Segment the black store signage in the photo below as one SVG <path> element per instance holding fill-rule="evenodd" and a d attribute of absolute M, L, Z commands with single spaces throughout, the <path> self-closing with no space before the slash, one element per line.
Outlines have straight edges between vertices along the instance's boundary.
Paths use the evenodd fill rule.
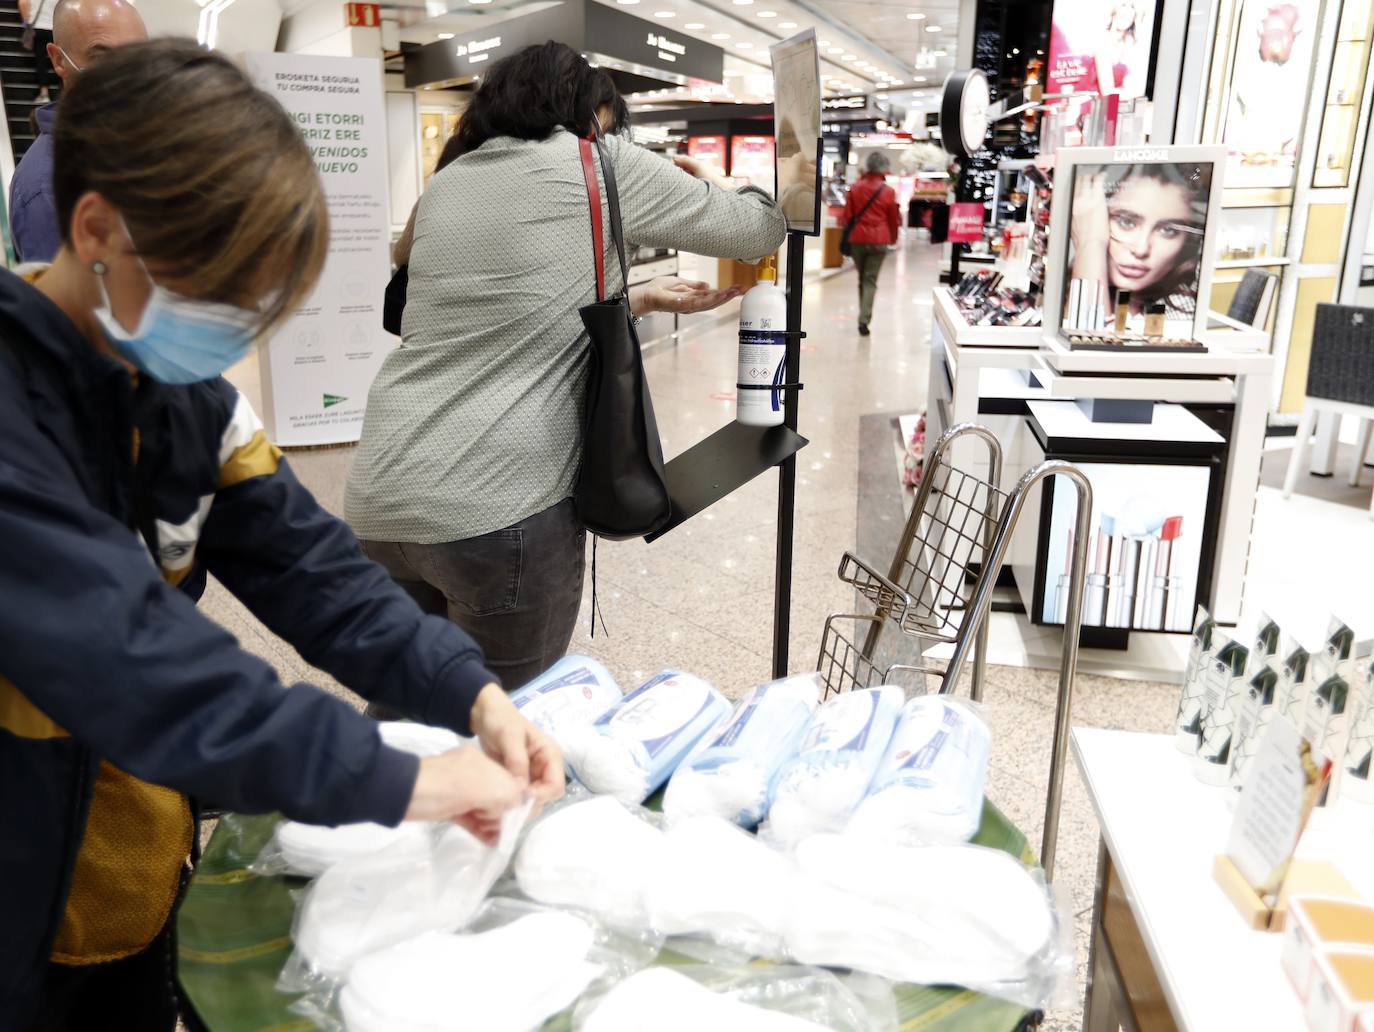
<path fill-rule="evenodd" d="M 723 50 L 693 38 L 664 30 L 660 25 L 587 0 L 568 0 L 533 14 L 497 22 L 486 28 L 410 50 L 405 57 L 405 82 L 408 88 L 480 77 L 492 63 L 531 44 L 556 39 L 600 61 L 622 62 L 645 75 L 662 74 L 664 81 L 685 83 L 693 79 L 716 83 L 723 81 Z"/>

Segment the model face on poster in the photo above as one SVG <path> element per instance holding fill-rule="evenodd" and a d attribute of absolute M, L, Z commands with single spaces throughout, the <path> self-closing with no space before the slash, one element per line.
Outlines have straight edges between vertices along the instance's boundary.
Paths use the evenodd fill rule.
<path fill-rule="evenodd" d="M 1191 318 L 1195 308 L 1211 172 L 1210 166 L 1191 164 L 1163 164 L 1155 165 L 1083 165 L 1076 172 L 1070 233 L 1072 246 L 1072 278 L 1108 286 L 1104 302 L 1112 304 L 1120 291 L 1131 292 L 1131 312 L 1140 313 L 1150 301 L 1163 300 L 1168 307 L 1166 318 Z"/>
<path fill-rule="evenodd" d="M 1149 75 L 1149 61 L 1154 28 L 1155 0 L 1124 0 L 1114 3 L 1097 0 L 1055 0 L 1048 74 L 1050 92 L 1117 94 L 1126 99 L 1145 96 Z"/>

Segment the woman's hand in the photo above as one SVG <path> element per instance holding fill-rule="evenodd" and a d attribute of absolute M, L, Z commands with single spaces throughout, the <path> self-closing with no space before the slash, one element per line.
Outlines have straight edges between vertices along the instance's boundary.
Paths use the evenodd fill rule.
<path fill-rule="evenodd" d="M 672 161 L 679 168 L 696 178 L 711 183 L 724 190 L 730 190 L 734 188 L 732 181 L 727 177 L 715 166 L 689 156 L 679 154 L 673 156 Z"/>
<path fill-rule="evenodd" d="M 405 815 L 405 820 L 442 821 L 457 823 L 482 841 L 491 844 L 499 837 L 502 814 L 522 803 L 523 787 L 512 774 L 478 748 L 466 746 L 436 756 L 422 758 L 410 803 Z"/>
<path fill-rule="evenodd" d="M 742 292 L 739 288 L 713 289 L 703 282 L 686 280 L 677 276 L 665 276 L 631 288 L 629 298 L 632 312 L 638 317 L 655 312 L 671 312 L 679 314 L 688 314 L 712 310 L 739 296 Z"/>
<path fill-rule="evenodd" d="M 484 751 L 494 760 L 541 804 L 562 797 L 566 788 L 563 756 L 553 741 L 527 721 L 498 685 L 490 683 L 480 691 L 471 713 L 470 724 Z"/>
<path fill-rule="evenodd" d="M 1074 191 L 1071 225 L 1071 236 L 1076 251 L 1094 247 L 1106 248 L 1110 234 L 1108 204 L 1105 189 L 1106 177 L 1104 173 L 1086 176 Z"/>

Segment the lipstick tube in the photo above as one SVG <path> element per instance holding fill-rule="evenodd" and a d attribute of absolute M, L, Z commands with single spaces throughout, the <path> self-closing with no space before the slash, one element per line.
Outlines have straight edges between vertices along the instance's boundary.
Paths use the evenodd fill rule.
<path fill-rule="evenodd" d="M 1145 626 L 1152 630 L 1173 630 L 1178 617 L 1177 611 L 1181 601 L 1181 578 L 1175 574 L 1175 544 L 1182 531 L 1182 516 L 1171 516 L 1160 527 L 1159 544 L 1155 559 L 1154 575 L 1151 587 L 1149 611 Z"/>

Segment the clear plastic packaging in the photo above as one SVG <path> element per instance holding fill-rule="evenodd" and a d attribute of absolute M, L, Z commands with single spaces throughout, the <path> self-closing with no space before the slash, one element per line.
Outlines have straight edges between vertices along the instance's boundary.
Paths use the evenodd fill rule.
<path fill-rule="evenodd" d="M 1371 770 L 1371 762 L 1374 758 L 1374 662 L 1365 661 L 1358 685 L 1357 697 L 1346 751 L 1342 793 L 1343 797 L 1366 803 L 1374 803 L 1374 774 Z"/>
<path fill-rule="evenodd" d="M 791 967 L 744 969 L 725 969 L 686 966 L 650 968 L 631 977 L 598 998 L 586 998 L 575 1011 L 574 1028 L 580 1032 L 731 1032 L 821 1032 L 826 1029 L 853 1032 L 874 1028 L 858 1000 L 830 973 Z"/>
<path fill-rule="evenodd" d="M 730 712 L 730 702 L 705 680 L 670 669 L 654 676 L 589 727 L 571 730 L 562 743 L 568 763 L 579 780 L 595 793 L 611 795 L 628 805 L 640 804 L 662 785 L 701 738 Z"/>
<path fill-rule="evenodd" d="M 358 960 L 340 995 L 340 1009 L 348 1032 L 524 1032 L 539 1027 L 550 1017 L 569 1007 L 601 971 L 586 958 L 593 944 L 593 928 L 575 915 L 550 911 L 526 915 L 505 926 L 470 934 L 429 932 Z"/>
<path fill-rule="evenodd" d="M 795 897 L 793 865 L 790 859 L 730 822 L 717 817 L 688 817 L 669 826 L 656 866 L 648 873 L 645 894 L 647 915 L 653 928 L 668 936 L 703 936 L 750 957 L 781 957 L 782 949 L 781 929 Z"/>
<path fill-rule="evenodd" d="M 519 890 L 537 902 L 587 911 L 620 928 L 644 929 L 650 926 L 644 897 L 645 883 L 663 860 L 664 832 L 644 817 L 641 809 L 634 812 L 611 796 L 597 796 L 569 804 L 546 814 L 533 824 L 515 859 L 514 870 Z"/>
<path fill-rule="evenodd" d="M 904 701 L 904 693 L 899 687 L 887 686 L 850 691 L 833 697 L 820 706 L 812 718 L 798 753 L 782 767 L 775 782 L 768 818 L 759 834 L 786 850 L 810 834 L 842 829 L 874 779 L 891 738 Z"/>
<path fill-rule="evenodd" d="M 817 673 L 781 679 L 753 687 L 737 704 L 726 722 L 709 732 L 670 778 L 662 807 L 669 820 L 710 814 L 752 828 L 765 817 L 772 781 L 781 765 L 797 751 L 819 701 L 822 680 Z"/>
<path fill-rule="evenodd" d="M 806 891 L 791 912 L 785 935 L 790 955 L 803 963 L 850 968 L 903 982 L 928 985 L 957 985 L 1004 998 L 1031 1009 L 1062 1003 L 1074 973 L 1072 924 L 1038 871 L 1030 871 L 1004 852 L 969 845 L 912 847 L 887 846 L 845 835 L 818 835 L 803 841 L 795 854 Z"/>
<path fill-rule="evenodd" d="M 874 837 L 881 841 L 903 845 L 951 844 L 972 839 L 981 822 L 991 740 L 990 731 L 973 703 L 944 696 L 918 696 L 907 701 L 874 782 L 848 825 L 849 833 Z"/>
<path fill-rule="evenodd" d="M 512 693 L 511 700 L 529 721 L 555 739 L 562 748 L 567 736 L 574 730 L 588 727 L 622 700 L 621 690 L 604 666 L 595 660 L 584 656 L 568 655 L 539 677 Z"/>
<path fill-rule="evenodd" d="M 337 863 L 363 858 L 393 848 L 422 849 L 434 834 L 433 825 L 416 822 L 404 822 L 393 828 L 367 821 L 331 827 L 284 820 L 250 868 L 258 874 L 289 874 L 316 878 Z M 464 740 L 448 729 L 397 721 L 378 724 L 378 731 L 385 745 L 423 757 L 437 755 L 460 747 Z"/>
<path fill-rule="evenodd" d="M 455 931 L 470 920 L 510 860 L 518 835 L 532 807 L 528 802 L 504 815 L 499 843 L 489 847 L 455 825 L 436 828 L 421 849 L 407 842 L 367 857 L 335 864 L 300 895 L 292 937 L 296 948 L 283 971 L 279 985 L 285 992 L 328 992 L 346 978 L 357 959 L 428 931 Z"/>

